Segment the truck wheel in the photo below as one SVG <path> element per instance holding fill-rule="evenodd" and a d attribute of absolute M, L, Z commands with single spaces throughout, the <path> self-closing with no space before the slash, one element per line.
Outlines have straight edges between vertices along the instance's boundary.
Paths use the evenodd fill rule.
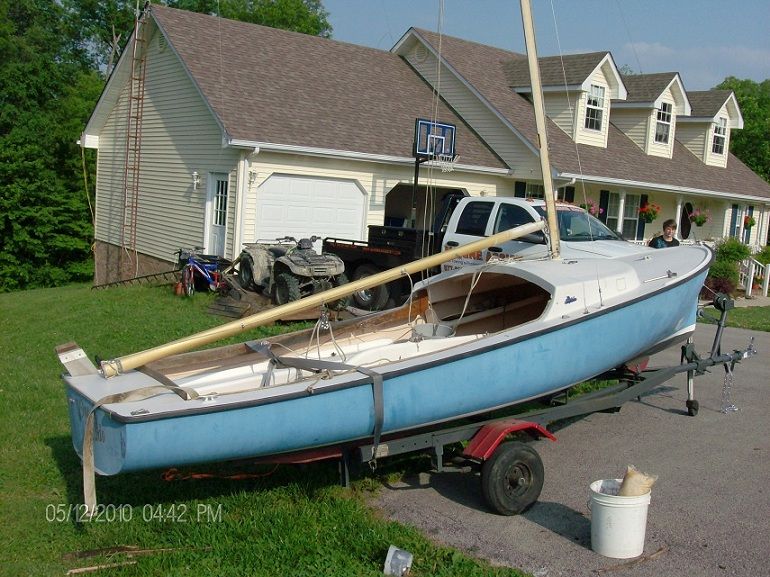
<path fill-rule="evenodd" d="M 542 489 L 544 478 L 544 470 L 542 462 L 536 451 L 524 443 L 516 442 L 508 442 L 500 445 L 490 458 L 483 463 L 481 475 L 482 493 L 489 506 L 496 512 L 503 515 L 514 515 L 524 512 L 536 502 Z"/>
<path fill-rule="evenodd" d="M 239 271 L 239 283 L 242 288 L 246 290 L 252 290 L 254 281 L 253 264 L 252 258 L 250 256 L 241 259 Z"/>
<path fill-rule="evenodd" d="M 275 300 L 276 304 L 281 305 L 300 299 L 301 295 L 298 279 L 290 273 L 286 272 L 282 272 L 277 275 L 275 283 Z"/>
<path fill-rule="evenodd" d="M 368 289 L 357 291 L 352 294 L 354 306 L 361 309 L 368 310 L 379 310 L 383 309 L 389 298 L 389 292 L 386 284 L 382 284 Z M 365 264 L 356 268 L 353 277 L 353 281 L 382 272 L 373 265 Z"/>

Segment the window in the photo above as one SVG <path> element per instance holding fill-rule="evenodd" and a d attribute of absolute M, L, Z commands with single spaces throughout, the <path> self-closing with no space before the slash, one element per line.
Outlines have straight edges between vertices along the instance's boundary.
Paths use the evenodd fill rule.
<path fill-rule="evenodd" d="M 642 196 L 634 194 L 626 194 L 622 219 L 621 233 L 624 238 L 631 240 L 640 240 L 636 238 L 638 225 L 639 211 Z M 607 226 L 613 230 L 618 230 L 618 222 L 620 218 L 619 212 L 620 204 L 620 193 L 609 193 L 609 199 L 607 211 L 607 218 L 606 222 Z"/>
<path fill-rule="evenodd" d="M 215 200 L 213 214 L 213 224 L 219 226 L 226 226 L 227 210 L 228 181 L 219 179 L 216 182 Z"/>
<path fill-rule="evenodd" d="M 660 108 L 657 112 L 657 119 L 655 135 L 655 142 L 668 145 L 672 118 L 672 103 L 662 103 Z"/>
<path fill-rule="evenodd" d="M 526 198 L 545 199 L 544 189 L 544 185 L 531 183 L 528 182 L 526 188 Z"/>
<path fill-rule="evenodd" d="M 501 204 L 499 208 L 494 230 L 495 234 L 502 231 L 507 230 L 525 224 L 533 223 L 533 219 L 529 213 L 523 208 L 519 206 L 506 204 Z"/>
<path fill-rule="evenodd" d="M 591 85 L 590 91 L 587 97 L 586 107 L 585 128 L 593 130 L 601 131 L 605 96 L 605 90 L 603 86 Z"/>
<path fill-rule="evenodd" d="M 717 123 L 714 126 L 714 131 L 712 147 L 712 153 L 721 155 L 724 153 L 727 130 L 727 123 L 725 118 L 719 118 Z"/>
<path fill-rule="evenodd" d="M 487 223 L 493 207 L 493 203 L 489 202 L 471 202 L 465 208 L 459 219 L 456 231 L 459 234 L 478 236 L 485 236 Z"/>

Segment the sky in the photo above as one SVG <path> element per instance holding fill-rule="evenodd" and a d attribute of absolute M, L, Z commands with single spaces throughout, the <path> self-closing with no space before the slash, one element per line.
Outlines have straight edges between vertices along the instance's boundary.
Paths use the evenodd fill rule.
<path fill-rule="evenodd" d="M 714 87 L 730 75 L 759 82 L 770 78 L 770 0 L 532 0 L 539 56 L 605 51 L 611 52 L 617 67 L 627 66 L 640 73 L 679 72 L 686 90 L 706 90 Z M 443 0 L 443 18 L 439 18 L 442 0 L 322 0 L 336 40 L 388 50 L 413 26 L 517 52 L 525 52 L 519 2 L 515 0 Z"/>

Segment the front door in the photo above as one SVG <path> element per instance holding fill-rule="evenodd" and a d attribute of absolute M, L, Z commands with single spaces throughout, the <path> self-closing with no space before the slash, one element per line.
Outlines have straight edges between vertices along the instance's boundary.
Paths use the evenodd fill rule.
<path fill-rule="evenodd" d="M 224 256 L 227 218 L 228 174 L 211 174 L 211 178 L 209 178 L 209 185 L 206 209 L 207 227 L 208 231 L 207 238 L 206 253 Z"/>

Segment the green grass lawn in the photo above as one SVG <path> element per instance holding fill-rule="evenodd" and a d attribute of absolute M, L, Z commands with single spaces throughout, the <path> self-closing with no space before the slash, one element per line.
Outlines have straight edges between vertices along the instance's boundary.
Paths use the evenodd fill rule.
<path fill-rule="evenodd" d="M 0 431 L 4 440 L 0 449 L 0 540 L 4 543 L 0 574 L 14 577 L 64 575 L 71 569 L 98 565 L 121 564 L 119 569 L 104 569 L 95 574 L 179 576 L 328 575 L 381 575 L 387 548 L 392 544 L 414 553 L 413 575 L 522 576 L 522 572 L 489 566 L 449 548 L 438 547 L 415 530 L 384 520 L 365 505 L 366 488 L 378 485 L 370 479 L 347 491 L 338 486 L 336 464 L 318 464 L 306 468 L 220 465 L 203 466 L 184 471 L 220 475 L 248 472 L 247 479 L 208 478 L 164 481 L 159 470 L 97 479 L 97 494 L 104 510 L 93 522 L 75 522 L 82 500 L 81 468 L 70 441 L 66 397 L 54 346 L 74 340 L 92 357 L 111 358 L 151 347 L 225 322 L 205 312 L 211 296 L 201 294 L 189 299 L 173 296 L 169 287 L 135 287 L 93 291 L 81 285 L 0 295 L 0 401 L 3 407 Z M 109 551 L 77 557 L 78 552 L 133 546 L 150 552 L 133 555 Z M 286 328 L 250 331 L 249 339 Z"/>

